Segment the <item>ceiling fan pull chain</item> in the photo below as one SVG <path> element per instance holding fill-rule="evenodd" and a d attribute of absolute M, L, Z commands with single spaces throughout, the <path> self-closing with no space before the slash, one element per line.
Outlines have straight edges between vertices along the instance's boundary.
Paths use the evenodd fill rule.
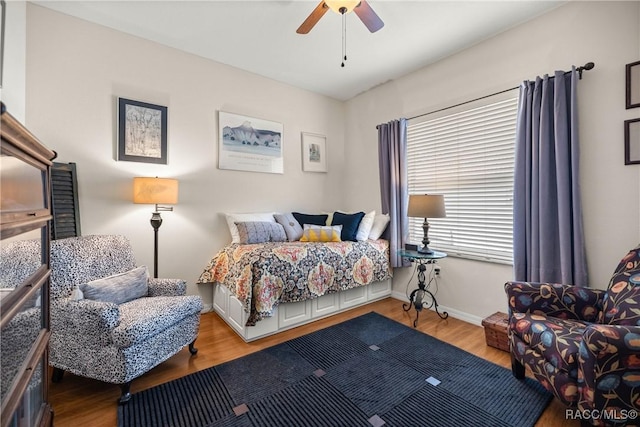
<path fill-rule="evenodd" d="M 347 59 L 347 53 L 346 55 L 347 47 L 347 28 L 346 15 L 347 14 L 343 15 L 344 25 L 344 49 L 343 56 L 345 62 Z"/>
<path fill-rule="evenodd" d="M 342 54 L 343 60 L 341 64 L 341 68 L 345 66 L 345 61 L 347 60 L 346 51 L 346 8 L 342 7 L 340 9 L 342 20 Z"/>

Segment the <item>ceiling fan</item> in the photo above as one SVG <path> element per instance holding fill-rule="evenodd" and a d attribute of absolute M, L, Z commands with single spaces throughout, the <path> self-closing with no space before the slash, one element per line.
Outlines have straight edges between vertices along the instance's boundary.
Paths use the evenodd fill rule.
<path fill-rule="evenodd" d="M 343 16 L 352 11 L 356 14 L 368 29 L 373 33 L 381 29 L 384 25 L 383 21 L 379 17 L 373 10 L 366 0 L 323 0 L 316 7 L 296 31 L 299 34 L 307 34 L 313 28 L 326 12 L 330 9 Z"/>

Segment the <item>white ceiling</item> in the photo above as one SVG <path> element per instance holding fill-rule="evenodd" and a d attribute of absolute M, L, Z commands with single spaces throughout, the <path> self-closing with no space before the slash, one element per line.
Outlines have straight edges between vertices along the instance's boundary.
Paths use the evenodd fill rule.
<path fill-rule="evenodd" d="M 354 13 L 347 14 L 347 59 L 345 68 L 341 68 L 341 16 L 329 10 L 308 35 L 297 34 L 296 30 L 321 0 L 257 1 L 235 0 L 175 1 L 56 1 L 42 0 L 33 3 L 245 70 L 341 100 L 346 100 L 375 86 L 409 73 L 553 9 L 566 1 L 516 0 L 491 1 L 369 0 L 370 5 L 385 23 L 384 29 L 371 34 Z"/>

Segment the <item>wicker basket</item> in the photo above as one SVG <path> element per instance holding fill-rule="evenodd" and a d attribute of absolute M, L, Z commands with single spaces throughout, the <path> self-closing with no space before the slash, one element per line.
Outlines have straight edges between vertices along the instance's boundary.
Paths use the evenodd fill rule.
<path fill-rule="evenodd" d="M 497 312 L 492 315 L 482 320 L 482 324 L 484 327 L 487 346 L 488 345 L 504 351 L 509 351 L 508 330 L 508 319 L 507 314 L 501 312 Z"/>

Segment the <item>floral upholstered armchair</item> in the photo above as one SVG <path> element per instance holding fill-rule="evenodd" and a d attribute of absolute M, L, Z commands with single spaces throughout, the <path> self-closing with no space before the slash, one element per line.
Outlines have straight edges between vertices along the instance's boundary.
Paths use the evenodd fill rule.
<path fill-rule="evenodd" d="M 78 375 L 120 385 L 122 390 L 120 404 L 130 400 L 130 382 L 169 358 L 186 346 L 195 354 L 194 342 L 198 334 L 202 302 L 200 296 L 186 296 L 186 284 L 183 280 L 148 278 L 146 267 L 137 267 L 130 243 L 124 236 L 110 235 L 92 235 L 51 241 L 51 272 L 50 299 L 51 332 L 49 362 L 53 369 L 53 382 L 61 381 L 64 371 Z M 31 271 L 29 259 L 39 264 L 39 241 L 23 241 L 2 248 L 2 271 L 12 271 L 19 275 L 21 271 Z"/>
<path fill-rule="evenodd" d="M 526 366 L 530 368 L 535 378 L 565 404 L 580 411 L 581 418 L 595 425 L 623 425 L 628 422 L 634 425 L 638 420 L 633 418 L 634 411 L 640 410 L 640 246 L 628 252 L 616 269 L 606 291 L 559 284 L 543 283 L 509 282 L 505 284 L 510 311 L 509 334 L 513 374 L 518 378 L 524 378 Z"/>

